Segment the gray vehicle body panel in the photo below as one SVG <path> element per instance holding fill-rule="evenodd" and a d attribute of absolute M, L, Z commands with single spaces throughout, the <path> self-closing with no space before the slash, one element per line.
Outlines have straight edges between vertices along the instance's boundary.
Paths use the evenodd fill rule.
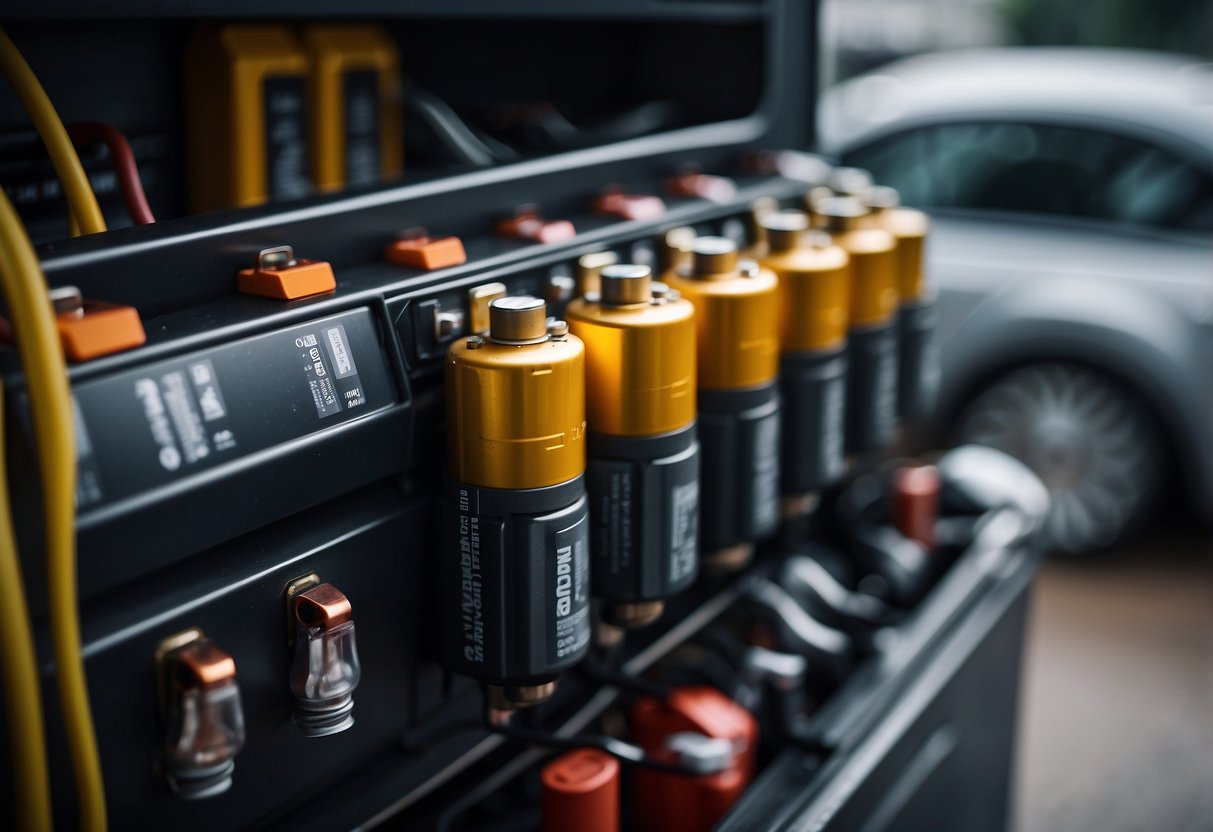
<path fill-rule="evenodd" d="M 936 214 L 928 255 L 928 269 L 939 288 L 943 374 L 939 426 L 949 425 L 980 386 L 1005 369 L 1035 360 L 1066 359 L 1088 364 L 1124 381 L 1143 397 L 1159 417 L 1173 447 L 1195 509 L 1206 519 L 1213 519 L 1213 244 L 1195 234 L 1159 234 L 1049 218 L 1028 218 L 970 211 Z"/>
<path fill-rule="evenodd" d="M 1124 381 L 1152 407 L 1169 439 L 1195 508 L 1205 519 L 1213 519 L 1213 234 L 1168 232 L 1055 216 L 950 209 L 935 212 L 927 269 L 939 290 L 943 373 L 938 428 L 945 431 L 980 387 L 1002 371 L 1036 360 L 1063 359 L 1090 365 Z M 1011 48 L 940 53 L 912 58 L 881 68 L 825 92 L 819 103 L 821 151 L 845 159 L 850 151 L 919 126 L 988 121 L 1070 125 L 1134 137 L 1171 150 L 1213 175 L 1213 70 L 1191 57 L 1129 51 L 1064 48 Z"/>

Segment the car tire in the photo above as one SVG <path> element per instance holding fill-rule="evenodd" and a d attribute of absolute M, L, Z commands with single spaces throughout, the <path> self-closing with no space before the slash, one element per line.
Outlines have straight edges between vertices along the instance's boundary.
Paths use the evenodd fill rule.
<path fill-rule="evenodd" d="M 1060 554 L 1083 555 L 1097 552 L 1124 538 L 1144 520 L 1160 491 L 1162 475 L 1162 439 L 1153 415 L 1130 391 L 1109 376 L 1084 366 L 1060 362 L 1043 362 L 1023 366 L 995 379 L 972 399 L 956 423 L 958 441 L 991 446 L 1017 457 L 1040 476 L 1053 499 L 1045 530 L 1049 550 Z"/>

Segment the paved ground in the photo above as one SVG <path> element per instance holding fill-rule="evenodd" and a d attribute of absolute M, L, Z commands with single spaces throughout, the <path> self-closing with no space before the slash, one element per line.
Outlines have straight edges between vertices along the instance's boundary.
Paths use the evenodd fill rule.
<path fill-rule="evenodd" d="M 1037 583 L 1030 625 L 1021 722 L 1016 809 L 1018 832 L 1116 832 L 1213 830 L 1213 544 L 1213 534 L 1180 520 L 1162 522 L 1150 538 L 1092 563 L 1048 561 Z"/>

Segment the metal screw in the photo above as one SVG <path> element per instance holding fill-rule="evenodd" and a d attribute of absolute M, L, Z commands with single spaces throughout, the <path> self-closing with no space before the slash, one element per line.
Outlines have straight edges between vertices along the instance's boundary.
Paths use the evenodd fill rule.
<path fill-rule="evenodd" d="M 680 299 L 681 295 L 679 291 L 662 282 L 653 282 L 651 285 L 652 305 L 662 305 L 676 301 Z"/>
<path fill-rule="evenodd" d="M 261 250 L 258 255 L 257 266 L 260 270 L 277 270 L 291 267 L 297 264 L 292 246 L 283 245 Z"/>
<path fill-rule="evenodd" d="M 467 338 L 466 343 L 467 349 L 472 350 L 481 348 L 485 343 L 485 339 L 478 335 L 474 335 Z"/>
<path fill-rule="evenodd" d="M 566 321 L 555 319 L 553 318 L 548 320 L 547 328 L 549 336 L 553 338 L 561 338 L 566 337 L 569 331 L 569 327 Z"/>
<path fill-rule="evenodd" d="M 76 317 L 83 317 L 83 301 L 80 289 L 75 286 L 68 285 L 49 289 L 48 294 L 53 310 L 56 315 L 70 314 Z"/>

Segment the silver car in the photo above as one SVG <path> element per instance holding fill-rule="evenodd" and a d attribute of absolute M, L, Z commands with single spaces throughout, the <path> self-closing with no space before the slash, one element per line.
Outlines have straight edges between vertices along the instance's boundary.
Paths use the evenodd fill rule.
<path fill-rule="evenodd" d="M 900 191 L 904 203 L 929 210 L 935 220 L 927 264 L 938 285 L 942 327 L 943 382 L 939 424 L 957 440 L 990 444 L 1019 456 L 1041 476 L 1052 492 L 1051 538 L 1056 550 L 1090 552 L 1116 541 L 1146 518 L 1175 471 L 1201 517 L 1213 517 L 1213 69 L 1181 56 L 1113 50 L 1023 48 L 942 53 L 905 60 L 843 83 L 824 94 L 819 111 L 821 149 Z"/>

